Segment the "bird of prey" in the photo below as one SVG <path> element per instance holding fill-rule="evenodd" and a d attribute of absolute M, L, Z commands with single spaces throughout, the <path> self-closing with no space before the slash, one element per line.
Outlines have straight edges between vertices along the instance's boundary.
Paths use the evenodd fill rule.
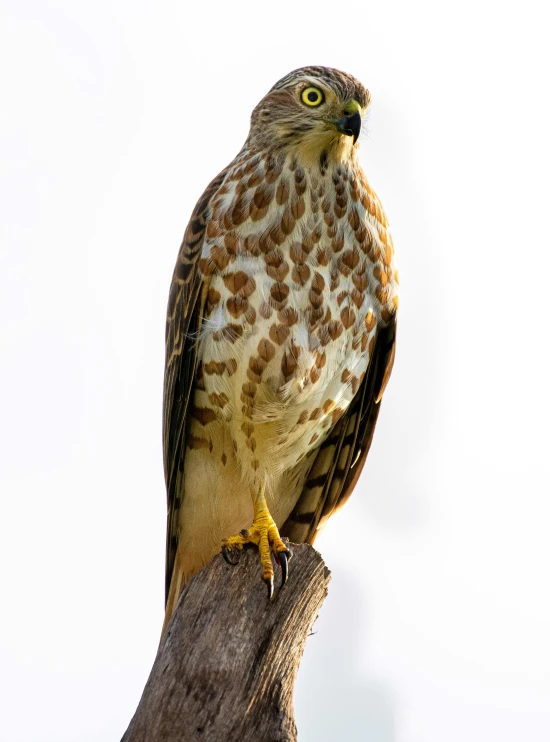
<path fill-rule="evenodd" d="M 256 544 L 269 596 L 273 591 L 272 551 L 286 581 L 289 552 L 281 537 L 312 544 L 329 517 L 350 497 L 365 462 L 394 358 L 398 279 L 386 216 L 360 165 L 358 155 L 361 120 L 371 100 L 368 90 L 353 76 L 331 68 L 315 66 L 296 69 L 276 83 L 252 112 L 249 136 L 235 159 L 212 181 L 198 201 L 184 235 L 171 283 L 167 315 L 163 439 L 168 502 L 165 627 L 184 583 L 221 549 L 230 562 L 246 544 Z"/>

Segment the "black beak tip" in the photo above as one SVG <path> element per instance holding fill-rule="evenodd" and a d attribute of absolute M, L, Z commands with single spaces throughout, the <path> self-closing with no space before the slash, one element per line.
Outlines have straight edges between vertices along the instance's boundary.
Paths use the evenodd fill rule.
<path fill-rule="evenodd" d="M 341 118 L 337 123 L 337 128 L 342 134 L 353 137 L 353 143 L 354 145 L 359 136 L 361 128 L 361 115 L 357 110 L 353 115 Z"/>

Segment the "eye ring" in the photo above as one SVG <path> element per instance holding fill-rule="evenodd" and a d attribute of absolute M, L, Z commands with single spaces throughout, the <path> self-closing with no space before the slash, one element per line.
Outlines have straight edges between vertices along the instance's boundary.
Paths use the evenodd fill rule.
<path fill-rule="evenodd" d="M 318 87 L 309 86 L 303 90 L 301 94 L 301 99 L 304 104 L 310 107 L 316 107 L 324 102 L 324 94 Z"/>

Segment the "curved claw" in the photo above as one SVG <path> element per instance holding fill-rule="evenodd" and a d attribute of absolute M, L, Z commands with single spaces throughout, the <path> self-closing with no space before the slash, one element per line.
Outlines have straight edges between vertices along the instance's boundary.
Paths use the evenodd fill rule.
<path fill-rule="evenodd" d="M 281 582 L 281 587 L 284 586 L 288 578 L 288 556 L 286 552 L 279 552 L 278 557 L 281 568 L 282 577 Z"/>
<path fill-rule="evenodd" d="M 270 601 L 273 596 L 274 588 L 274 584 L 273 579 L 274 578 L 270 577 L 268 578 L 264 578 L 264 580 L 267 586 L 268 598 Z"/>
<path fill-rule="evenodd" d="M 227 545 L 223 545 L 222 550 L 222 554 L 225 561 L 229 564 L 233 566 L 237 565 L 239 563 L 240 555 L 237 551 L 237 558 L 238 559 L 234 560 L 230 557 L 230 553 L 227 547 Z"/>

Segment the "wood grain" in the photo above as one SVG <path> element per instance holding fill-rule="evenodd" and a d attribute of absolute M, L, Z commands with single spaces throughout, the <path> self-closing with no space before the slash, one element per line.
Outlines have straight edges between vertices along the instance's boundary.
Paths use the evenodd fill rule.
<path fill-rule="evenodd" d="M 230 567 L 219 554 L 183 588 L 175 611 L 160 644 L 157 656 L 137 710 L 121 742 L 261 742 L 293 742 L 297 739 L 293 711 L 293 694 L 295 679 L 307 636 L 326 596 L 330 574 L 321 557 L 310 545 L 291 545 L 290 578 L 284 589 L 276 588 L 273 599 L 268 602 L 265 584 L 261 580 L 258 556 L 255 550 L 244 551 L 237 567 Z"/>

